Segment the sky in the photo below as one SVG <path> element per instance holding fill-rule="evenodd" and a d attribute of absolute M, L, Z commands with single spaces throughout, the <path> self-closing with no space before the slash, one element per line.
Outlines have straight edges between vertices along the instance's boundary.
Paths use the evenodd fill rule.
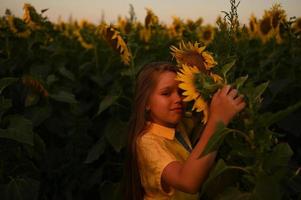
<path fill-rule="evenodd" d="M 118 16 L 124 16 L 129 17 L 129 5 L 132 4 L 134 8 L 137 17 L 139 21 L 144 21 L 146 13 L 145 8 L 151 8 L 158 17 L 161 22 L 168 23 L 172 22 L 172 16 L 177 16 L 184 20 L 189 19 L 195 19 L 202 17 L 205 23 L 214 23 L 218 15 L 224 16 L 221 11 L 230 11 L 230 0 L 146 0 L 56 0 L 58 1 L 52 0 L 0 0 L 0 16 L 4 15 L 6 8 L 10 9 L 14 15 L 21 17 L 23 12 L 22 9 L 24 3 L 29 3 L 35 7 L 37 11 L 47 8 L 49 9 L 45 14 L 50 20 L 56 22 L 60 16 L 63 21 L 68 20 L 71 15 L 73 19 L 84 19 L 96 23 L 100 21 L 103 15 L 106 22 L 116 22 Z M 251 13 L 258 17 L 261 17 L 265 9 L 271 8 L 273 4 L 280 3 L 287 13 L 288 17 L 301 17 L 301 0 L 240 0 L 240 4 L 238 8 L 239 21 L 242 23 L 247 23 Z"/>

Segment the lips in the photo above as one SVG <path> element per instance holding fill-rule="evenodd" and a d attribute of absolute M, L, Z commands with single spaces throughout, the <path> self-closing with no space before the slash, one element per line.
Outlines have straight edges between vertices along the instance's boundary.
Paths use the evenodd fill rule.
<path fill-rule="evenodd" d="M 172 108 L 171 111 L 179 112 L 183 112 L 183 107 L 175 107 L 177 108 Z"/>

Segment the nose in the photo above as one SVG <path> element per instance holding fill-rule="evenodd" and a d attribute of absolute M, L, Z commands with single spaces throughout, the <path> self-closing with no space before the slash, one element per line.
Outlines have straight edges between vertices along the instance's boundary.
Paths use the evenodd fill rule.
<path fill-rule="evenodd" d="M 182 101 L 182 96 L 180 92 L 176 92 L 175 95 L 175 97 L 174 98 L 176 103 L 181 103 Z"/>

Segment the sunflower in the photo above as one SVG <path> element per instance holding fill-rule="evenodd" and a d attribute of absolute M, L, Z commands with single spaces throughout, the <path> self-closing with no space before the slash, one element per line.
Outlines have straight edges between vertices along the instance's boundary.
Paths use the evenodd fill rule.
<path fill-rule="evenodd" d="M 285 22 L 286 20 L 286 14 L 284 9 L 282 9 L 280 4 L 275 4 L 269 11 L 270 14 L 272 18 L 272 25 L 273 29 L 278 29 L 278 25 L 279 26 L 281 22 Z"/>
<path fill-rule="evenodd" d="M 300 17 L 298 18 L 297 18 L 295 22 L 293 24 L 293 31 L 298 34 L 300 34 L 301 32 L 301 17 Z"/>
<path fill-rule="evenodd" d="M 172 52 L 171 53 L 176 59 L 178 64 L 182 65 L 185 64 L 191 66 L 195 66 L 199 68 L 203 73 L 208 73 L 208 69 L 209 70 L 217 64 L 217 62 L 215 61 L 210 53 L 206 51 L 204 51 L 206 47 L 204 46 L 199 46 L 199 43 L 196 42 L 193 44 L 189 42 L 186 45 L 183 41 L 179 44 L 179 48 L 172 46 L 170 48 Z"/>
<path fill-rule="evenodd" d="M 258 22 L 256 17 L 252 14 L 249 21 L 249 26 L 248 31 L 251 36 L 253 36 L 253 37 L 258 35 Z"/>
<path fill-rule="evenodd" d="M 116 25 L 119 30 L 123 33 L 128 34 L 131 30 L 131 24 L 127 18 L 121 17 L 119 16 L 118 18 L 117 25 Z"/>
<path fill-rule="evenodd" d="M 280 44 L 282 43 L 286 36 L 287 32 L 285 25 L 282 21 L 278 26 L 277 31 L 275 34 L 276 40 L 277 43 Z"/>
<path fill-rule="evenodd" d="M 192 67 L 184 64 L 180 70 L 177 74 L 176 80 L 180 81 L 179 88 L 180 88 L 185 91 L 182 93 L 185 98 L 182 100 L 185 102 L 194 101 L 194 104 L 192 110 L 194 110 L 198 112 L 203 112 L 204 116 L 203 120 L 203 123 L 206 123 L 208 118 L 208 106 L 206 102 L 196 87 L 195 83 L 196 81 L 197 74 L 201 73 L 199 69 L 200 68 L 198 68 L 194 66 Z"/>
<path fill-rule="evenodd" d="M 193 104 L 192 110 L 203 113 L 203 118 L 202 122 L 206 123 L 208 119 L 208 105 L 207 101 L 209 101 L 216 89 L 223 85 L 223 79 L 219 75 L 212 72 L 211 69 L 213 67 L 217 64 L 210 53 L 205 51 L 205 46 L 199 46 L 199 43 L 195 42 L 194 44 L 189 42 L 186 44 L 183 42 L 181 42 L 178 48 L 174 46 L 170 46 L 171 53 L 175 58 L 180 68 L 176 78 L 179 82 L 179 88 L 183 89 L 184 102 L 194 101 Z"/>
<path fill-rule="evenodd" d="M 84 19 L 82 19 L 79 23 L 79 28 L 84 29 L 88 29 L 94 31 L 95 30 L 95 26 L 91 23 Z"/>
<path fill-rule="evenodd" d="M 152 34 L 151 29 L 145 28 L 144 27 L 139 31 L 139 35 L 140 39 L 146 43 L 148 43 L 150 40 Z"/>
<path fill-rule="evenodd" d="M 147 8 L 146 7 L 147 14 L 145 18 L 145 27 L 150 27 L 151 25 L 158 24 L 159 20 L 158 18 L 151 9 Z"/>
<path fill-rule="evenodd" d="M 208 105 L 201 96 L 195 100 L 192 110 L 195 110 L 197 112 L 203 112 L 203 117 L 202 121 L 204 124 L 207 123 L 208 119 L 209 108 Z"/>
<path fill-rule="evenodd" d="M 80 29 L 76 31 L 75 34 L 76 35 L 78 40 L 84 48 L 88 49 L 92 49 L 94 47 L 92 42 L 90 34 L 87 33 L 86 29 Z"/>
<path fill-rule="evenodd" d="M 186 21 L 186 25 L 190 31 L 195 31 L 197 27 L 196 23 L 192 20 L 191 19 L 187 19 Z"/>
<path fill-rule="evenodd" d="M 14 33 L 17 37 L 23 38 L 27 38 L 31 33 L 31 31 L 27 28 L 25 23 L 20 19 L 10 15 L 8 15 L 7 18 L 6 17 L 9 27 L 9 28 L 13 34 Z"/>
<path fill-rule="evenodd" d="M 212 26 L 208 25 L 207 26 L 206 25 L 200 33 L 200 38 L 202 42 L 206 45 L 207 45 L 212 42 L 212 41 L 214 37 L 215 31 L 214 33 L 214 28 Z"/>
<path fill-rule="evenodd" d="M 195 80 L 196 74 L 200 73 L 200 70 L 196 67 L 195 66 L 191 67 L 187 65 L 184 64 L 180 70 L 177 74 L 176 80 L 180 81 L 179 87 L 184 90 L 183 95 L 185 96 L 184 101 L 191 101 L 196 99 L 200 94 L 195 86 Z"/>
<path fill-rule="evenodd" d="M 203 18 L 202 17 L 198 17 L 200 18 L 196 19 L 195 24 L 197 26 L 201 26 L 203 22 Z"/>
<path fill-rule="evenodd" d="M 31 29 L 36 30 L 41 28 L 41 26 L 39 25 L 42 21 L 42 19 L 41 15 L 37 13 L 35 9 L 32 5 L 25 3 L 23 7 L 23 12 L 24 10 L 23 17 L 23 21 L 31 27 Z"/>
<path fill-rule="evenodd" d="M 220 76 L 211 72 L 210 71 L 210 75 L 214 81 L 214 82 L 219 83 L 221 83 L 223 80 L 224 79 Z"/>
<path fill-rule="evenodd" d="M 271 38 L 273 30 L 272 27 L 272 19 L 269 13 L 267 11 L 261 20 L 260 19 L 259 26 L 259 31 L 262 41 L 265 42 Z"/>
<path fill-rule="evenodd" d="M 115 30 L 112 26 L 104 25 L 101 29 L 102 33 L 106 40 L 111 46 L 112 48 L 120 54 L 122 60 L 125 65 L 129 65 L 130 60 L 131 58 L 131 54 L 126 44 L 120 35 L 118 31 Z"/>
<path fill-rule="evenodd" d="M 182 36 L 184 29 L 184 22 L 177 16 L 172 16 L 173 20 L 170 27 L 168 28 L 168 32 L 171 38 L 179 37 L 183 37 Z"/>
<path fill-rule="evenodd" d="M 22 80 L 22 83 L 26 86 L 32 89 L 36 92 L 40 94 L 45 97 L 48 97 L 49 95 L 48 91 L 45 89 L 41 82 L 28 75 L 24 75 L 21 80 Z"/>

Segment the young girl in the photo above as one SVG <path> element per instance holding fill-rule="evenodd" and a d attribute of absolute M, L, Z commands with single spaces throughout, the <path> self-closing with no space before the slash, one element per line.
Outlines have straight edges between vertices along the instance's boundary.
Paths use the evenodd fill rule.
<path fill-rule="evenodd" d="M 166 200 L 170 199 L 179 200 L 194 200 L 198 199 L 198 192 L 208 173 L 214 162 L 216 152 L 211 153 L 203 157 L 199 158 L 208 141 L 214 132 L 219 121 L 223 122 L 226 126 L 234 116 L 246 106 L 242 96 L 237 94 L 237 90 L 231 89 L 228 85 L 217 91 L 213 97 L 210 106 L 209 119 L 195 147 L 192 149 L 187 135 L 176 133 L 176 127 L 182 118 L 184 109 L 182 101 L 181 92 L 178 86 L 179 82 L 175 80 L 176 77 L 177 67 L 167 62 L 155 62 L 147 65 L 139 72 L 137 80 L 134 103 L 134 108 L 131 119 L 129 133 L 127 166 L 126 168 L 128 177 L 126 185 L 126 199 L 131 200 Z"/>

